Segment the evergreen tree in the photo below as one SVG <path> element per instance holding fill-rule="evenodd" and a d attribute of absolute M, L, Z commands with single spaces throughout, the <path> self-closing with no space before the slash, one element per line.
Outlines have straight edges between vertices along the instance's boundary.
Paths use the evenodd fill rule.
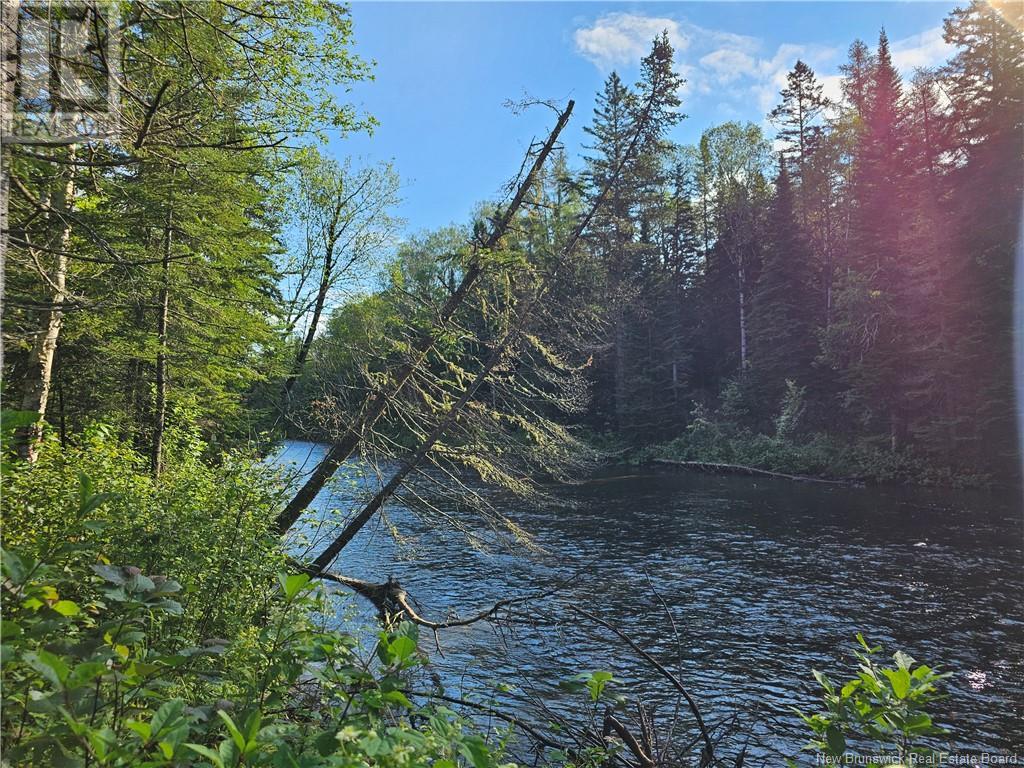
<path fill-rule="evenodd" d="M 823 87 L 810 67 L 799 59 L 787 77 L 787 85 L 780 93 L 783 101 L 768 115 L 771 122 L 778 127 L 777 139 L 783 144 L 783 156 L 793 161 L 795 183 L 799 190 L 801 218 L 806 222 L 808 203 L 803 199 L 807 164 L 820 143 L 823 128 L 819 122 L 832 103 L 823 95 Z"/>
<path fill-rule="evenodd" d="M 840 66 L 840 71 L 843 75 L 842 88 L 845 99 L 857 118 L 862 120 L 866 115 L 868 110 L 872 78 L 876 63 L 875 57 L 866 43 L 858 39 L 853 42 L 848 51 L 848 62 Z"/>
<path fill-rule="evenodd" d="M 750 321 L 751 347 L 751 377 L 755 381 L 758 399 L 767 408 L 774 407 L 785 388 L 787 378 L 806 383 L 816 348 L 814 329 L 813 303 L 809 289 L 811 259 L 808 246 L 797 221 L 795 196 L 785 160 L 780 158 L 780 169 L 764 227 L 765 240 L 759 277 L 754 288 Z"/>
<path fill-rule="evenodd" d="M 951 100 L 949 149 L 954 159 L 951 175 L 953 239 L 965 279 L 957 288 L 963 295 L 963 310 L 960 316 L 963 353 L 957 360 L 966 387 L 961 395 L 971 424 L 962 434 L 962 453 L 971 456 L 974 462 L 1012 474 L 1020 471 L 1020 460 L 1013 420 L 1013 298 L 1015 245 L 1021 233 L 1021 200 L 1024 193 L 1024 39 L 1019 32 L 1024 21 L 1021 5 L 1007 4 L 998 9 L 987 3 L 976 1 L 952 12 L 945 22 L 944 39 L 959 49 L 941 73 L 945 92 Z"/>
<path fill-rule="evenodd" d="M 906 266 L 901 257 L 903 182 L 908 173 L 903 152 L 905 115 L 900 78 L 892 64 L 887 38 L 883 29 L 868 86 L 862 128 L 855 151 L 851 195 L 851 226 L 847 270 L 844 279 L 841 316 L 837 325 L 828 329 L 825 354 L 832 364 L 840 368 L 847 385 L 846 402 L 866 428 L 886 435 L 893 450 L 901 445 L 906 435 L 904 393 L 900 384 L 901 336 L 897 311 L 907 283 Z"/>

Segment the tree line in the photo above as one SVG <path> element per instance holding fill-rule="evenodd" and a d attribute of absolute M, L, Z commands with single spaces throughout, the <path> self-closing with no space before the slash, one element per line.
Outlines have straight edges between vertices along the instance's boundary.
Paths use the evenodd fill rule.
<path fill-rule="evenodd" d="M 1024 52 L 1019 19 L 1009 19 L 980 2 L 949 14 L 943 36 L 957 51 L 949 62 L 933 70 L 918 70 L 906 81 L 896 69 L 884 30 L 874 49 L 856 40 L 842 69 L 842 100 L 831 101 L 810 67 L 798 60 L 769 118 L 774 137 L 752 124 L 727 123 L 704 131 L 697 146 L 663 145 L 624 178 L 590 241 L 600 260 L 609 331 L 595 361 L 589 423 L 639 439 L 672 438 L 685 429 L 702 409 L 755 432 L 771 432 L 787 397 L 803 392 L 801 428 L 918 452 L 939 464 L 1009 471 L 1017 465 L 1012 374 L 1012 292 L 1022 184 Z M 593 186 L 618 150 L 626 125 L 621 116 L 632 95 L 613 73 L 599 99 L 583 182 Z"/>
<path fill-rule="evenodd" d="M 843 68 L 842 100 L 831 101 L 808 65 L 798 61 L 770 117 L 774 138 L 754 124 L 727 123 L 707 129 L 696 146 L 678 146 L 669 137 L 682 116 L 673 50 L 664 36 L 656 40 L 635 87 L 612 73 L 599 94 L 582 167 L 575 169 L 557 140 L 536 142 L 504 201 L 482 205 L 473 222 L 398 242 L 396 171 L 323 158 L 312 146 L 322 132 L 372 129 L 374 120 L 333 99 L 328 85 L 370 78 L 370 67 L 349 51 L 351 23 L 343 7 L 296 1 L 271 14 L 220 4 L 134 4 L 119 22 L 124 93 L 121 136 L 60 146 L 7 145 L 9 198 L 4 322 L 6 398 L 37 417 L 19 440 L 28 455 L 44 430 L 66 441 L 94 419 L 112 423 L 160 469 L 168 430 L 197 427 L 216 446 L 286 434 L 311 434 L 345 446 L 336 455 L 410 456 L 430 441 L 424 460 L 530 492 L 534 476 L 565 474 L 588 457 L 594 434 L 635 444 L 691 438 L 710 423 L 741 440 L 760 435 L 797 440 L 819 435 L 960 469 L 1007 473 L 1016 467 L 1011 355 L 1013 254 L 1019 218 L 1024 47 L 1011 19 L 978 2 L 950 13 L 944 35 L 957 51 L 948 64 L 904 78 L 895 70 L 884 32 L 874 49 L 855 41 Z"/>
<path fill-rule="evenodd" d="M 682 116 L 676 92 L 648 127 L 637 126 L 638 91 L 612 72 L 599 94 L 580 170 L 559 155 L 536 207 L 524 214 L 518 248 L 538 255 L 567 221 L 601 198 L 572 261 L 572 277 L 545 294 L 546 310 L 563 321 L 545 330 L 577 368 L 573 407 L 559 423 L 628 445 L 670 441 L 688 458 L 711 459 L 744 453 L 727 445 L 747 445 L 753 460 L 825 473 L 843 471 L 835 455 L 850 445 L 860 458 L 846 471 L 891 476 L 932 472 L 938 479 L 1013 475 L 1019 466 L 1014 420 L 1012 291 L 1022 184 L 1024 56 L 1019 20 L 975 2 L 946 19 L 943 38 L 957 51 L 946 64 L 899 74 L 884 30 L 874 47 L 855 40 L 841 69 L 841 99 L 829 99 L 812 68 L 798 60 L 767 120 L 769 127 L 732 122 L 706 129 L 696 145 L 682 147 L 668 138 Z M 300 411 L 309 415 L 344 391 L 361 391 L 349 353 L 368 316 L 402 305 L 406 286 L 390 283 L 380 293 L 340 308 L 317 345 L 299 387 Z M 394 263 L 399 275 L 424 259 L 444 263 L 452 230 L 406 243 Z M 636 130 L 655 131 L 626 162 L 623 157 Z M 825 443 L 828 451 L 794 459 L 792 446 Z M 655 46 L 672 72 L 672 49 L 663 36 Z"/>

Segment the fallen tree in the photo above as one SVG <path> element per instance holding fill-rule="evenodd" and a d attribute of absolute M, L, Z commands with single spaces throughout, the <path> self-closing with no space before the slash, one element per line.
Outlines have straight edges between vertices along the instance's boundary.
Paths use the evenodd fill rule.
<path fill-rule="evenodd" d="M 571 259 L 584 235 L 628 164 L 633 162 L 644 142 L 660 139 L 659 116 L 663 114 L 671 94 L 664 83 L 655 78 L 651 83 L 637 112 L 631 138 L 620 160 L 585 214 L 580 217 L 560 251 L 530 296 L 517 307 L 511 324 L 493 345 L 485 363 L 462 392 L 459 398 L 391 475 L 387 482 L 328 546 L 323 549 L 314 561 L 311 572 L 324 572 L 343 549 L 399 488 L 409 474 L 420 465 L 437 443 L 458 421 L 467 405 L 496 368 L 515 348 L 518 341 L 528 332 L 538 306 L 567 262 Z M 572 102 L 559 118 L 559 125 L 563 124 Z M 327 481 L 328 475 L 316 487 L 316 492 Z M 325 458 L 314 474 L 326 463 Z"/>
<path fill-rule="evenodd" d="M 648 460 L 653 464 L 669 466 L 715 474 L 726 474 L 758 476 L 801 482 L 842 485 L 863 485 L 862 481 L 854 479 L 829 479 L 803 475 L 797 475 L 772 471 L 750 466 L 733 464 L 695 461 L 683 461 L 659 458 Z"/>
<path fill-rule="evenodd" d="M 355 419 L 347 427 L 274 522 L 276 530 L 283 534 L 291 527 L 341 465 L 357 450 L 366 432 L 372 428 L 393 400 L 399 396 L 410 379 L 422 364 L 452 318 L 484 271 L 487 255 L 498 245 L 533 186 L 537 177 L 554 148 L 559 135 L 567 123 L 575 104 L 571 99 L 559 116 L 555 126 L 535 156 L 533 162 L 513 197 L 494 220 L 490 234 L 484 239 L 473 244 L 473 256 L 459 283 L 439 311 L 434 326 L 422 333 L 414 344 L 406 361 L 391 374 L 389 386 L 371 391 Z"/>

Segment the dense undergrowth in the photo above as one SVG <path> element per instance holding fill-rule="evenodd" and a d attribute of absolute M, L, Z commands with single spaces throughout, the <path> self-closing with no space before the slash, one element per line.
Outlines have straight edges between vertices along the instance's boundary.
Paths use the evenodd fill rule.
<path fill-rule="evenodd" d="M 852 439 L 803 428 L 804 390 L 790 383 L 771 424 L 757 428 L 748 424 L 741 404 L 727 398 L 716 411 L 697 406 L 685 431 L 671 441 L 643 447 L 630 453 L 630 460 L 640 463 L 656 459 L 732 464 L 785 473 L 876 483 L 898 483 L 950 487 L 985 487 L 992 484 L 993 476 L 971 468 L 937 464 L 933 457 L 925 457 L 910 447 L 895 448 L 884 437 Z"/>
<path fill-rule="evenodd" d="M 158 482 L 146 475 L 141 458 L 104 429 L 93 429 L 80 444 L 65 449 L 47 443 L 35 465 L 15 464 L 5 467 L 2 747 L 6 766 L 364 766 L 491 766 L 500 764 L 504 732 L 482 732 L 445 706 L 416 704 L 405 691 L 412 669 L 423 663 L 414 626 L 403 622 L 381 632 L 374 648 L 361 648 L 354 633 L 328 629 L 338 604 L 306 574 L 288 574 L 278 542 L 267 532 L 275 497 L 273 473 L 246 457 L 229 455 L 215 467 L 201 461 L 202 445 L 181 439 Z"/>

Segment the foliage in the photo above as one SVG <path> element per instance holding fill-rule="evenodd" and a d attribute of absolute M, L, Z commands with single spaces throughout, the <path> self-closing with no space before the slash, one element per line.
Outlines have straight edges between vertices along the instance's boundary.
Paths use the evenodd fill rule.
<path fill-rule="evenodd" d="M 900 765 L 938 760 L 938 753 L 928 746 L 929 737 L 942 735 L 947 732 L 935 724 L 927 711 L 927 707 L 942 697 L 940 684 L 950 673 L 941 673 L 900 651 L 893 655 L 894 667 L 881 666 L 876 659 L 882 646 L 869 646 L 861 634 L 857 634 L 860 649 L 854 652 L 859 668 L 857 677 L 840 686 L 818 671 L 814 671 L 815 678 L 822 687 L 826 712 L 811 715 L 799 714 L 815 736 L 806 748 L 836 759 L 843 758 L 847 751 L 870 746 L 875 747 L 870 754 L 882 754 L 889 749 L 894 750 Z M 870 768 L 880 768 L 879 763 L 869 762 Z"/>
<path fill-rule="evenodd" d="M 840 101 L 826 99 L 821 82 L 805 62 L 796 61 L 770 117 L 781 153 L 777 175 L 770 179 L 770 145 L 756 126 L 727 123 L 706 129 L 695 146 L 645 148 L 646 158 L 629 169 L 589 233 L 597 274 L 595 301 L 607 326 L 589 375 L 593 397 L 584 422 L 592 431 L 614 431 L 636 445 L 673 439 L 695 446 L 710 440 L 705 424 L 692 420 L 695 407 L 718 409 L 731 444 L 694 457 L 712 461 L 766 453 L 757 464 L 788 464 L 796 436 L 767 447 L 778 402 L 790 379 L 805 388 L 802 428 L 862 458 L 867 476 L 940 482 L 982 476 L 1013 479 L 1021 468 L 1012 420 L 1013 251 L 1020 223 L 1019 200 L 1024 183 L 1021 139 L 1024 56 L 1019 9 L 1006 16 L 980 1 L 950 12 L 943 35 L 956 50 L 946 66 L 915 72 L 908 83 L 896 68 L 884 30 L 875 47 L 856 40 L 844 65 Z M 621 151 L 633 93 L 613 74 L 600 95 L 590 133 L 595 143 L 582 180 L 595 188 Z M 745 429 L 758 446 L 738 445 Z M 836 464 L 807 457 L 796 464 Z"/>
<path fill-rule="evenodd" d="M 267 527 L 281 492 L 274 474 L 242 454 L 224 454 L 219 465 L 212 466 L 205 461 L 206 446 L 193 435 L 173 431 L 166 470 L 156 479 L 149 474 L 147 459 L 125 444 L 111 428 L 96 424 L 65 448 L 53 439 L 44 443 L 36 463 L 13 462 L 4 476 L 4 505 L 3 528 L 5 546 L 34 561 L 53 563 L 58 552 L 67 566 L 82 570 L 103 556 L 150 573 L 173 573 L 186 587 L 179 599 L 188 609 L 178 631 L 195 642 L 202 635 L 216 635 L 231 632 L 232 606 L 249 599 L 259 584 L 267 582 L 283 562 Z M 103 504 L 84 504 L 92 486 L 104 489 Z"/>
<path fill-rule="evenodd" d="M 334 614 L 335 603 L 304 574 L 273 573 L 281 558 L 242 541 L 232 553 L 216 552 L 222 558 L 237 557 L 245 566 L 258 568 L 251 579 L 229 590 L 198 581 L 210 563 L 190 563 L 169 532 L 151 544 L 162 560 L 151 569 L 119 565 L 132 550 L 133 515 L 150 516 L 144 506 L 160 494 L 143 474 L 121 485 L 103 474 L 103 484 L 117 492 L 94 493 L 92 480 L 81 475 L 75 495 L 63 491 L 45 503 L 44 515 L 61 506 L 71 522 L 64 531 L 18 528 L 16 548 L 3 551 L 3 748 L 6 765 L 103 766 L 213 765 L 324 766 L 498 765 L 504 733 L 483 734 L 446 707 L 414 702 L 408 687 L 411 675 L 423 662 L 414 625 L 403 624 L 379 634 L 374 656 L 362 658 L 354 636 L 323 628 L 326 617 Z M 239 501 L 206 497 L 207 523 L 198 516 L 186 523 L 205 538 L 217 534 L 218 518 Z M 113 452 L 101 443 L 73 459 L 75 464 L 103 471 Z M 194 595 L 209 591 L 225 613 L 215 626 L 201 619 L 208 606 Z M 189 575 L 181 582 L 153 572 L 173 562 Z M 56 484 L 57 461 L 37 467 L 42 480 Z M 16 493 L 33 486 L 18 477 Z M 90 538 L 67 534 L 73 530 L 90 533 Z"/>
<path fill-rule="evenodd" d="M 727 391 L 724 404 L 716 413 L 700 405 L 695 407 L 685 433 L 667 442 L 646 447 L 631 454 L 631 461 L 641 463 L 654 458 L 740 465 L 791 474 L 882 483 L 899 482 L 956 487 L 983 487 L 992 484 L 992 475 L 939 465 L 907 448 L 894 453 L 886 444 L 870 439 L 850 440 L 820 431 L 811 431 L 801 425 L 806 407 L 804 388 L 788 381 L 769 433 L 754 431 L 744 423 L 749 417 L 749 404 L 743 398 L 743 390 L 734 382 Z"/>
<path fill-rule="evenodd" d="M 256 420 L 240 405 L 247 390 L 273 373 L 264 355 L 280 342 L 277 319 L 285 314 L 278 297 L 276 254 L 282 215 L 273 191 L 290 159 L 285 139 L 372 129 L 373 120 L 338 99 L 339 89 L 370 77 L 370 66 L 352 52 L 352 22 L 346 6 L 319 0 L 280 0 L 267 8 L 214 1 L 166 7 L 162 2 L 135 1 L 94 6 L 120 16 L 110 24 L 119 34 L 116 77 L 120 129 L 115 135 L 47 148 L 4 143 L 4 165 L 11 178 L 9 245 L 4 285 L 4 378 L 26 410 L 34 410 L 65 434 L 78 431 L 93 417 L 115 422 L 130 440 L 151 452 L 154 469 L 159 469 L 163 434 L 177 406 L 201 421 L 206 435 L 226 442 Z"/>
<path fill-rule="evenodd" d="M 797 429 L 805 408 L 805 402 L 806 388 L 797 386 L 793 380 L 786 380 L 786 390 L 781 403 L 779 412 L 775 419 L 775 435 L 777 439 L 784 441 L 790 439 Z"/>

